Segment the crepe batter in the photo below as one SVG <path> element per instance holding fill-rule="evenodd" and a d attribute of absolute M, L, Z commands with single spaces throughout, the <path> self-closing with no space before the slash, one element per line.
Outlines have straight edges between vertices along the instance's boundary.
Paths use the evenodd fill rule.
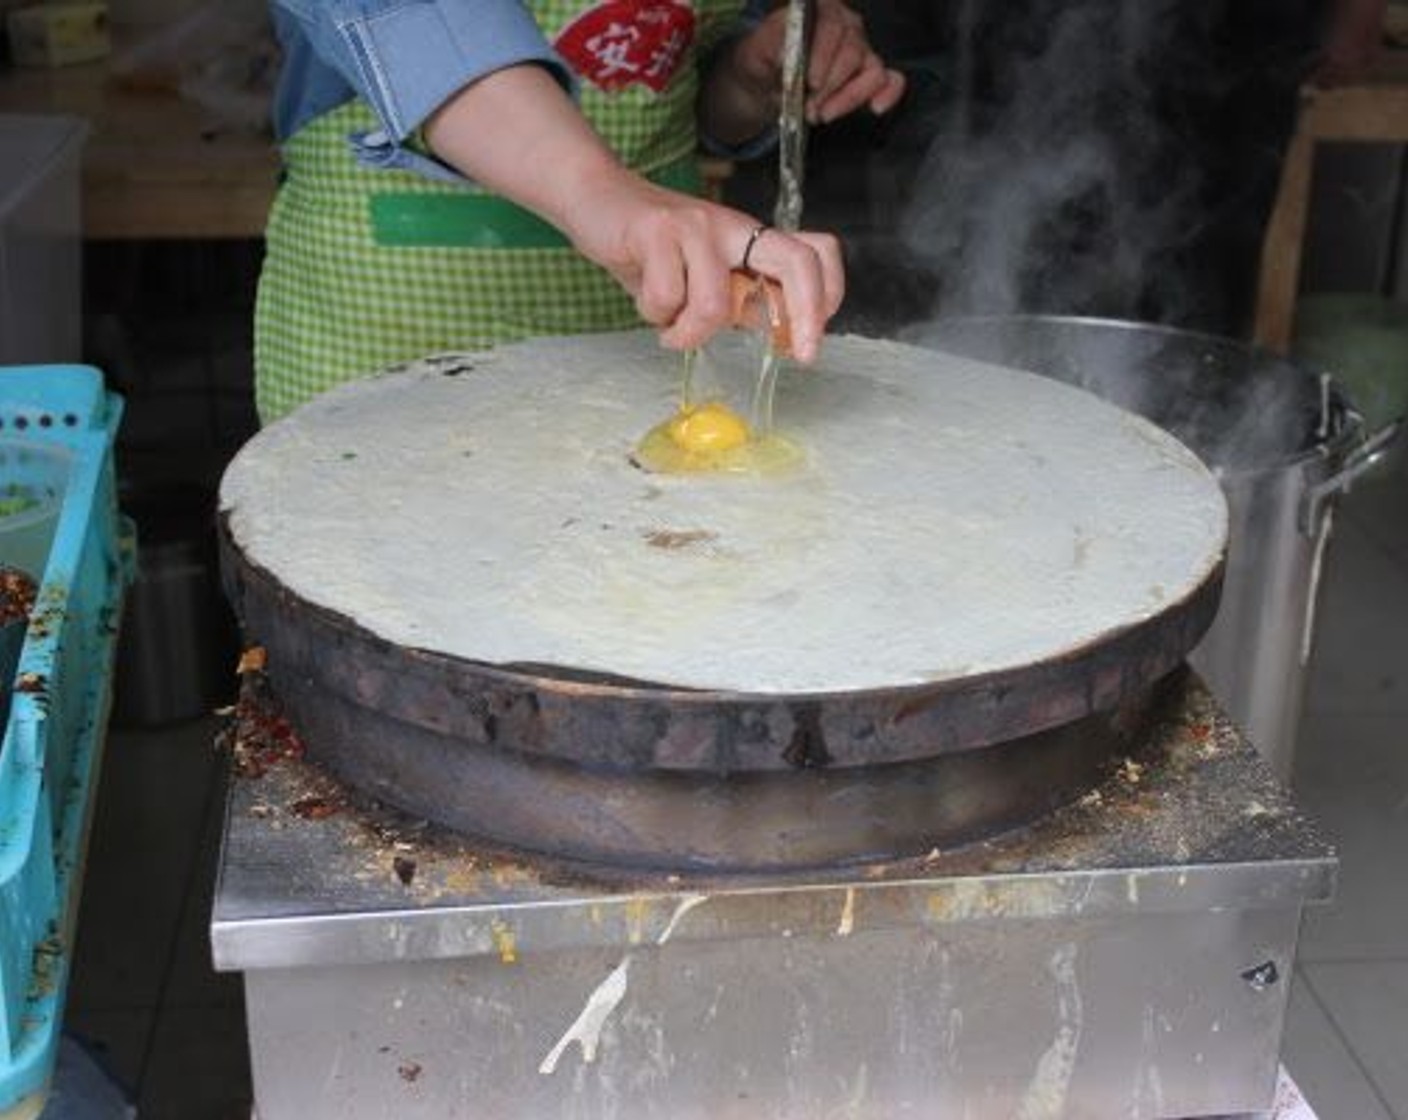
<path fill-rule="evenodd" d="M 1069 386 L 1028 374 L 865 338 L 832 338 L 815 370 L 790 374 L 779 393 L 780 431 L 807 453 L 798 468 L 777 475 L 650 475 L 631 463 L 635 441 L 673 404 L 676 367 L 647 332 L 533 340 L 482 354 L 434 358 L 331 392 L 264 430 L 240 452 L 222 483 L 221 500 L 235 543 L 297 596 L 347 616 L 387 641 L 494 664 L 560 665 L 687 688 L 778 693 L 840 692 L 921 683 L 1046 660 L 1158 613 L 1202 584 L 1225 549 L 1227 518 L 1219 484 L 1188 450 L 1152 425 Z"/>

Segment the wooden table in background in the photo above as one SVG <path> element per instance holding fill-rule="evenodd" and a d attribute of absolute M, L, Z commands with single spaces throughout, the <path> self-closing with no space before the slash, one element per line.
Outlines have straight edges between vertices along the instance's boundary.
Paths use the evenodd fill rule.
<path fill-rule="evenodd" d="M 1285 158 L 1277 200 L 1264 236 L 1254 338 L 1259 344 L 1279 353 L 1287 353 L 1293 340 L 1295 309 L 1299 288 L 1302 255 L 1309 213 L 1316 144 L 1326 142 L 1408 143 L 1408 48 L 1388 50 L 1372 72 L 1354 84 L 1328 89 L 1307 88 L 1303 93 L 1297 128 Z"/>
<path fill-rule="evenodd" d="M 47 70 L 13 68 L 0 72 L 0 113 L 70 114 L 87 119 L 91 129 L 82 160 L 83 236 L 90 239 L 216 239 L 261 237 L 277 182 L 278 158 L 270 137 L 215 127 L 207 111 L 167 90 L 127 90 L 112 80 L 108 61 Z"/>
<path fill-rule="evenodd" d="M 214 126 L 207 111 L 169 91 L 129 89 L 114 81 L 107 61 L 50 70 L 0 69 L 0 113 L 61 113 L 87 118 L 92 130 L 82 156 L 83 234 L 88 239 L 196 239 L 261 238 L 277 183 L 278 156 L 271 138 Z M 707 196 L 717 199 L 733 167 L 728 161 L 705 157 L 700 162 Z"/>

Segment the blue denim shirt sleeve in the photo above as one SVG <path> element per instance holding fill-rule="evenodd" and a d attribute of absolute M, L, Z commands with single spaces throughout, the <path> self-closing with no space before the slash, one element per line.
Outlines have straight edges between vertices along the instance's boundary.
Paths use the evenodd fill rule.
<path fill-rule="evenodd" d="M 284 55 L 274 106 L 274 133 L 283 140 L 309 121 L 358 95 L 375 111 L 380 128 L 348 138 L 359 161 L 366 166 L 409 170 L 435 179 L 464 182 L 458 172 L 406 145 L 407 138 L 444 102 L 469 82 L 506 66 L 533 62 L 547 67 L 567 90 L 575 92 L 575 77 L 565 62 L 555 53 L 520 0 L 271 0 L 272 17 Z M 702 136 L 706 149 L 738 160 L 756 157 L 775 145 L 775 132 L 771 130 L 741 146 L 724 146 Z M 736 35 L 756 25 L 768 9 L 766 0 L 751 0 Z"/>
<path fill-rule="evenodd" d="M 458 178 L 451 170 L 404 147 L 404 141 L 441 105 L 466 84 L 498 69 L 524 63 L 544 64 L 568 90 L 574 88 L 571 72 L 550 46 L 520 0 L 273 0 L 274 21 L 284 50 L 284 64 L 275 101 L 275 129 L 283 139 L 309 120 L 358 94 L 373 109 L 382 128 L 353 142 L 361 159 L 374 165 L 408 167 L 441 177 Z"/>

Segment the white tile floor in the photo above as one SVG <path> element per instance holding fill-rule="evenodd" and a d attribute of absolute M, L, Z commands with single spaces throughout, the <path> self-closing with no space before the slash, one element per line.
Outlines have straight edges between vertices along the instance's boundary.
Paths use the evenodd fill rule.
<path fill-rule="evenodd" d="M 1357 489 L 1342 505 L 1322 600 L 1321 627 L 1298 752 L 1295 785 L 1303 805 L 1320 819 L 1339 847 L 1342 866 L 1335 904 L 1308 912 L 1304 927 L 1284 1051 L 1286 1063 L 1322 1120 L 1408 1120 L 1408 465 L 1401 460 L 1391 473 Z"/>

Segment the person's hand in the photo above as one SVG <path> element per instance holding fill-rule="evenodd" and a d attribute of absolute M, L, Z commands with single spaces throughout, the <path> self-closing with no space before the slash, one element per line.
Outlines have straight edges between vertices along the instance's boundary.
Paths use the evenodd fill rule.
<path fill-rule="evenodd" d="M 844 293 L 844 272 L 839 243 L 832 235 L 808 232 L 787 235 L 770 227 L 754 238 L 757 220 L 739 211 L 659 188 L 622 169 L 602 168 L 596 175 L 578 179 L 576 198 L 563 226 L 581 253 L 604 267 L 631 293 L 644 320 L 660 327 L 663 344 L 680 350 L 699 346 L 717 331 L 734 324 L 731 272 L 746 261 L 750 270 L 779 283 L 790 329 L 792 355 L 805 364 L 816 359 L 827 320 L 839 309 Z"/>
<path fill-rule="evenodd" d="M 887 68 L 867 40 L 861 17 L 839 0 L 818 0 L 808 59 L 806 113 L 809 123 L 824 124 L 865 108 L 876 114 L 887 113 L 899 103 L 905 90 L 905 78 L 897 71 Z M 711 135 L 727 143 L 739 143 L 751 137 L 776 118 L 779 111 L 787 13 L 784 7 L 773 10 L 752 31 L 738 39 L 712 69 L 701 103 L 701 118 Z"/>
<path fill-rule="evenodd" d="M 880 116 L 895 107 L 903 95 L 906 81 L 898 71 L 887 68 L 868 42 L 861 16 L 839 0 L 817 0 L 808 58 L 806 114 L 810 123 L 829 123 L 864 107 Z M 757 66 L 770 69 L 780 83 L 787 12 L 785 6 L 770 14 L 740 49 L 757 51 Z"/>
<path fill-rule="evenodd" d="M 677 349 L 693 348 L 731 323 L 729 271 L 742 264 L 780 284 L 795 357 L 804 363 L 816 359 L 826 321 L 837 311 L 845 291 L 840 244 L 830 235 L 815 233 L 786 234 L 770 229 L 755 238 L 756 220 L 741 212 L 659 187 L 623 167 L 552 78 L 538 66 L 506 67 L 462 89 L 426 122 L 426 138 L 436 155 L 478 182 L 532 210 L 563 232 L 584 256 L 605 268 L 632 295 L 644 320 L 661 328 L 662 342 Z"/>
<path fill-rule="evenodd" d="M 1336 0 L 1330 17 L 1329 28 L 1319 67 L 1313 78 L 1317 85 L 1328 87 L 1350 83 L 1362 77 L 1378 59 L 1383 47 L 1384 24 L 1387 12 L 1387 0 Z"/>

